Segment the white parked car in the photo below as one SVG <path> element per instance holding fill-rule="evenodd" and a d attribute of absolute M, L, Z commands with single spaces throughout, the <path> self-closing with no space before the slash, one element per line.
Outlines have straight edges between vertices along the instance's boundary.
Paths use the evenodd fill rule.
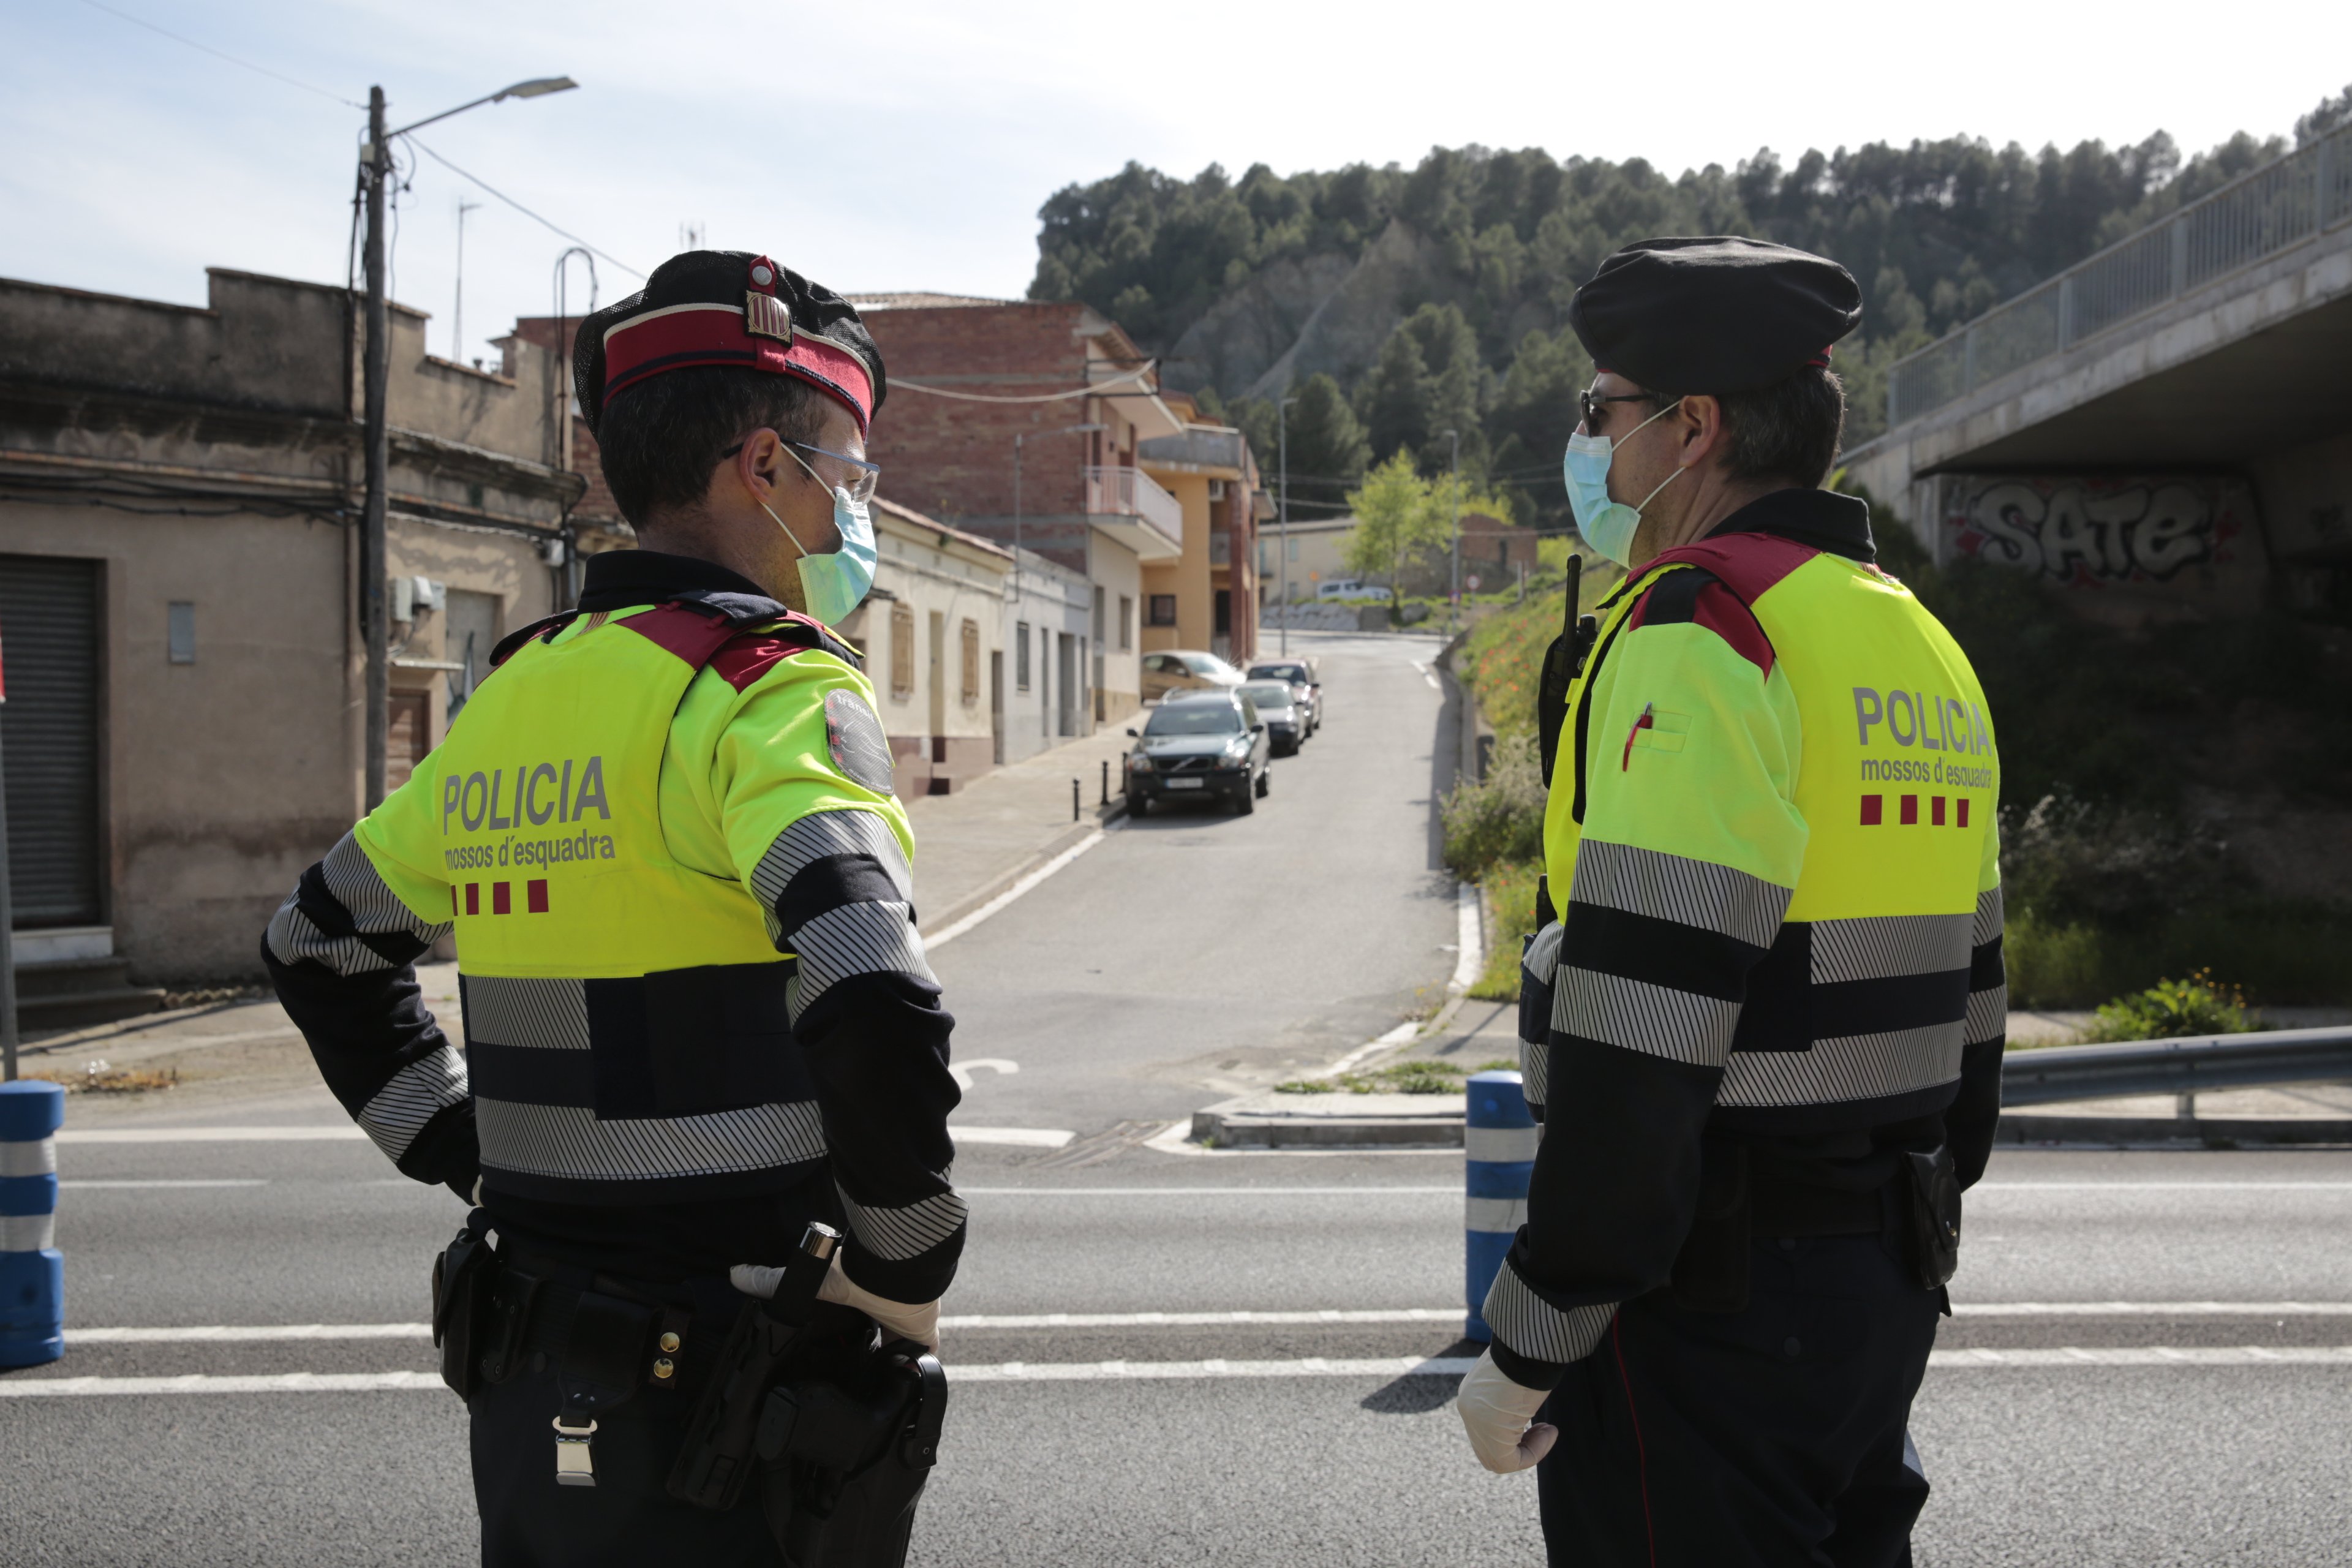
<path fill-rule="evenodd" d="M 1336 579 L 1318 584 L 1317 593 L 1318 602 L 1349 602 L 1389 599 L 1391 594 L 1387 588 L 1353 579 Z"/>

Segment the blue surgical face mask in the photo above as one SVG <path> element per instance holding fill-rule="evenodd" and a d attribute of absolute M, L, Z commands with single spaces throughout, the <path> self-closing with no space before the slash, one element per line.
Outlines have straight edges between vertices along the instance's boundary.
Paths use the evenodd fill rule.
<path fill-rule="evenodd" d="M 1611 438 L 1580 433 L 1570 436 L 1562 468 L 1573 516 L 1581 535 L 1600 554 L 1630 569 L 1633 545 L 1643 507 L 1685 469 L 1678 468 L 1635 506 L 1614 500 L 1608 494 L 1607 479 L 1615 445 Z M 1677 398 L 1628 434 L 1628 438 L 1680 405 Z"/>
<path fill-rule="evenodd" d="M 811 555 L 767 503 L 760 503 L 802 553 L 798 565 L 807 614 L 829 626 L 836 626 L 856 609 L 872 587 L 878 553 L 866 502 L 853 500 L 846 488 L 834 487 L 834 522 L 841 541 L 836 552 Z M 788 445 L 785 448 L 822 485 L 823 478 Z"/>

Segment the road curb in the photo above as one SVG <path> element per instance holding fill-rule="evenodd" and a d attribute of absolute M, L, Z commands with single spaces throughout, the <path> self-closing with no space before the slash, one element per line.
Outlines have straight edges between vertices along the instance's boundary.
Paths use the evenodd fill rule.
<path fill-rule="evenodd" d="M 953 905 L 933 914 L 926 910 L 921 927 L 933 931 L 945 930 L 983 906 L 1092 834 L 1104 829 L 1127 816 L 1127 804 L 1123 793 L 1107 807 L 1097 807 L 1093 820 L 1075 823 L 1036 851 L 995 876 Z"/>
<path fill-rule="evenodd" d="M 2315 1118 L 2171 1118 L 2004 1112 L 1995 1131 L 1997 1143 L 2181 1144 L 2211 1147 L 2262 1145 L 2352 1143 L 2352 1120 Z"/>
<path fill-rule="evenodd" d="M 1285 1148 L 1381 1147 L 1462 1148 L 1465 1144 L 1465 1114 L 1460 1109 L 1434 1110 L 1427 1116 L 1389 1117 L 1291 1116 L 1264 1108 L 1267 1096 L 1243 1096 L 1193 1112 L 1191 1140 L 1224 1148 Z"/>

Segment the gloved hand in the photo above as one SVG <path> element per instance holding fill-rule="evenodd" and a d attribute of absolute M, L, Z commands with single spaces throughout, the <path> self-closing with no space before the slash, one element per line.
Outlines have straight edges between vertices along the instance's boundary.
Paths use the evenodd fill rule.
<path fill-rule="evenodd" d="M 1457 1408 L 1476 1457 L 1488 1470 L 1504 1475 L 1533 1467 L 1549 1451 L 1559 1436 L 1556 1426 L 1530 1423 L 1549 1396 L 1547 1391 L 1528 1388 L 1514 1381 L 1496 1366 L 1489 1351 L 1464 1378 L 1457 1398 Z"/>
<path fill-rule="evenodd" d="M 872 1294 L 856 1284 L 845 1272 L 840 1254 L 836 1250 L 826 1278 L 818 1291 L 818 1300 L 849 1307 L 876 1321 L 888 1338 L 910 1340 L 937 1352 L 940 1342 L 938 1301 L 913 1305 L 891 1301 Z M 782 1268 L 739 1264 L 730 1269 L 730 1281 L 739 1291 L 765 1300 L 772 1297 L 785 1272 Z"/>

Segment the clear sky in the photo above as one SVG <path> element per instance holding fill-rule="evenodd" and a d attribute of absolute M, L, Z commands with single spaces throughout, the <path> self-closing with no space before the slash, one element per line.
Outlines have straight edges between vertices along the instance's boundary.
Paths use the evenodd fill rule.
<path fill-rule="evenodd" d="M 1050 5 L 1029 0 L 864 0 L 864 4 L 457 0 L 106 0 L 119 10 L 319 89 L 324 96 L 198 52 L 79 0 L 0 0 L 0 275 L 184 302 L 201 302 L 207 264 L 332 282 L 343 279 L 355 151 L 370 84 L 386 88 L 395 126 L 533 76 L 571 74 L 582 90 L 478 109 L 421 134 L 433 150 L 626 263 L 649 270 L 697 224 L 711 247 L 759 250 L 842 290 L 915 288 L 1017 297 L 1034 268 L 1036 207 L 1053 190 L 1140 161 L 1173 174 L 1416 161 L 1432 144 L 1540 145 L 1559 155 L 1643 156 L 1672 171 L 1753 153 L 1967 133 L 2002 142 L 2134 142 L 2162 127 L 2193 151 L 2241 129 L 2271 135 L 2352 78 L 2352 6 L 2335 0 L 2239 8 L 2094 0 L 1979 0 L 1968 5 L 1657 5 L 1309 4 L 1288 0 L 1185 7 Z M 465 358 L 481 355 L 518 313 L 547 313 L 560 238 L 422 156 L 399 210 L 394 292 L 430 313 L 433 351 L 450 353 L 460 198 L 486 204 L 466 219 Z M 607 300 L 636 279 L 600 263 Z"/>

